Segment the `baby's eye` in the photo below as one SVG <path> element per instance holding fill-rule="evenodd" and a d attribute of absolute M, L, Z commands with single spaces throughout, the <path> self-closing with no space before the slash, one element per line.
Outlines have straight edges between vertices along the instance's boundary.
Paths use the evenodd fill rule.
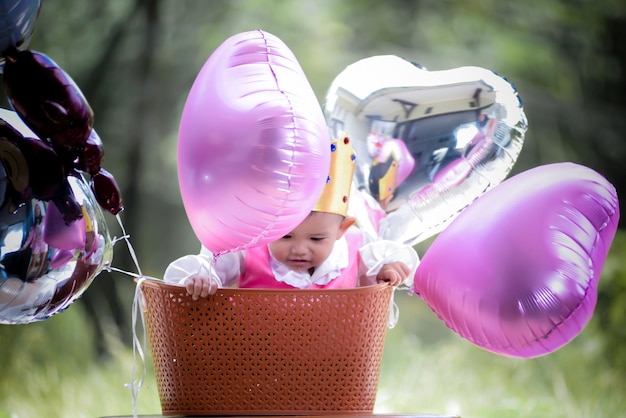
<path fill-rule="evenodd" d="M 288 239 L 292 238 L 292 236 L 288 234 L 288 235 L 283 236 L 282 239 Z"/>
<path fill-rule="evenodd" d="M 317 242 L 322 241 L 326 238 L 322 237 L 311 237 L 311 240 Z"/>

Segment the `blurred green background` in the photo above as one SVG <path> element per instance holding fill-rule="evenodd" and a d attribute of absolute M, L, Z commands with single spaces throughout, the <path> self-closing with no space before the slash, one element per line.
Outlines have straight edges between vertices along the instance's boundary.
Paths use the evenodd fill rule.
<path fill-rule="evenodd" d="M 77 82 L 96 114 L 95 127 L 105 145 L 104 167 L 115 176 L 123 195 L 125 209 L 121 215 L 144 274 L 159 277 L 171 260 L 200 248 L 183 211 L 176 172 L 176 147 L 178 124 L 186 96 L 200 68 L 213 50 L 232 34 L 260 28 L 281 38 L 295 53 L 321 103 L 333 78 L 353 61 L 373 55 L 394 54 L 437 70 L 473 65 L 491 69 L 514 83 L 524 102 L 529 128 L 523 149 L 512 174 L 546 163 L 568 161 L 584 164 L 607 176 L 622 196 L 626 186 L 623 165 L 626 154 L 626 2 L 622 0 L 528 0 L 422 1 L 400 0 L 230 0 L 112 0 L 97 2 L 70 0 L 44 0 L 30 48 L 48 55 Z M 592 322 L 571 344 L 547 356 L 526 360 L 503 357 L 478 349 L 446 328 L 418 298 L 398 294 L 401 311 L 400 324 L 388 333 L 376 412 L 456 414 L 466 417 L 622 417 L 626 408 L 626 311 L 626 266 L 626 237 L 620 228 L 602 274 L 598 304 Z M 68 310 L 45 321 L 24 325 L 0 325 L 0 417 L 91 417 L 132 414 L 131 392 L 124 385 L 131 381 L 134 364 L 131 345 L 131 305 L 135 282 L 128 275 L 104 271 Z M 148 375 L 137 402 L 140 415 L 161 412 L 149 357 L 145 364 Z M 122 241 L 115 245 L 114 267 L 137 271 Z M 111 236 L 123 235 L 115 218 L 106 214 Z M 417 248 L 422 255 L 429 243 Z"/>

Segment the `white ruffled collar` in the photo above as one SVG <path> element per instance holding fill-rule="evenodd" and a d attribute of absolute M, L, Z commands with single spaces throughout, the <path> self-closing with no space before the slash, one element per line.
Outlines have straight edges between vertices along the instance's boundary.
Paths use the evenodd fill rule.
<path fill-rule="evenodd" d="M 325 285 L 340 275 L 341 271 L 347 267 L 349 262 L 348 244 L 344 236 L 335 242 L 335 244 L 328 258 L 319 266 L 315 270 L 311 276 L 307 271 L 301 272 L 292 270 L 284 264 L 276 260 L 270 250 L 270 265 L 273 273 L 277 281 L 285 283 L 300 289 L 304 289 L 314 285 Z"/>

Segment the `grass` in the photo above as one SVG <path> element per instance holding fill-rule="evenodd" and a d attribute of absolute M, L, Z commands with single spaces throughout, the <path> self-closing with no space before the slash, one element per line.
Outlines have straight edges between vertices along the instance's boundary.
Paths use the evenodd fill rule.
<path fill-rule="evenodd" d="M 427 327 L 423 332 L 414 333 L 391 330 L 386 346 L 377 404 L 377 411 L 389 413 L 427 413 L 459 415 L 465 418 L 538 417 L 565 418 L 618 417 L 626 410 L 625 390 L 626 386 L 623 373 L 613 371 L 603 357 L 602 347 L 592 325 L 570 344 L 548 355 L 533 359 L 519 359 L 500 356 L 478 348 L 444 328 L 430 311 L 419 308 L 420 321 L 413 325 L 416 329 Z"/>
<path fill-rule="evenodd" d="M 450 331 L 431 313 L 421 300 L 404 295 L 398 295 L 401 311 L 400 324 L 388 332 L 375 412 L 403 414 L 453 414 L 468 418 L 537 417 L 566 418 L 600 417 L 604 418 L 621 416 L 626 409 L 624 374 L 612 370 L 603 357 L 599 340 L 592 323 L 580 336 L 567 346 L 549 355 L 535 359 L 514 359 L 496 355 L 479 349 Z M 114 356 L 106 360 L 94 357 L 90 331 L 82 317 L 82 308 L 77 302 L 66 311 L 43 322 L 16 326 L 0 326 L 0 418 L 62 417 L 83 418 L 133 414 L 131 391 L 124 385 L 132 381 L 133 351 L 121 345 L 112 331 L 108 339 L 116 347 Z M 146 380 L 138 396 L 137 411 L 140 415 L 161 413 L 150 357 L 146 362 Z"/>
<path fill-rule="evenodd" d="M 67 311 L 42 322 L 25 325 L 9 326 L 11 332 L 1 328 L 3 358 L 0 362 L 0 370 L 3 376 L 0 382 L 0 418 L 51 417 L 93 418 L 102 416 L 132 414 L 131 390 L 124 386 L 132 380 L 133 360 L 132 350 L 125 347 L 111 334 L 109 338 L 114 347 L 115 354 L 111 358 L 101 359 L 95 356 L 90 332 L 81 316 L 82 310 L 76 302 Z M 154 413 L 161 412 L 149 358 L 147 380 L 139 398 L 138 413 Z"/>

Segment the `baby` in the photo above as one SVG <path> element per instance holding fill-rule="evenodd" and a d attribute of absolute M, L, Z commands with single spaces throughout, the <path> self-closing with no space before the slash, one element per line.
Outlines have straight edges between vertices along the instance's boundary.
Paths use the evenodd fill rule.
<path fill-rule="evenodd" d="M 419 260 L 416 252 L 409 246 L 382 240 L 367 242 L 366 236 L 354 225 L 355 219 L 347 216 L 348 201 L 355 158 L 348 137 L 331 145 L 331 172 L 323 193 L 312 212 L 287 235 L 271 243 L 221 255 L 216 259 L 208 249 L 202 246 L 200 254 L 181 257 L 169 265 L 164 276 L 166 282 L 184 285 L 187 291 L 195 300 L 215 293 L 219 287 L 291 289 L 334 288 L 348 288 L 386 282 L 394 287 L 412 280 Z"/>

